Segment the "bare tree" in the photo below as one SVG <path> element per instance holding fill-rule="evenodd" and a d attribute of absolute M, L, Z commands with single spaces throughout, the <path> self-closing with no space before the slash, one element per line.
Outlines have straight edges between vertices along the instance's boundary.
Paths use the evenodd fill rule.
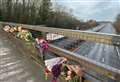
<path fill-rule="evenodd" d="M 116 20 L 113 25 L 115 26 L 113 27 L 115 27 L 117 32 L 120 33 L 120 14 L 119 14 L 116 19 Z"/>
<path fill-rule="evenodd" d="M 76 18 L 76 17 L 71 14 L 72 12 L 72 10 L 57 4 L 53 6 L 51 0 L 0 0 L 0 18 L 1 16 L 0 20 L 5 21 L 17 22 L 21 23 L 30 24 L 46 24 L 44 25 L 49 26 L 63 28 L 76 29 L 76 27 L 80 29 L 88 29 L 86 28 L 94 26 L 96 25 L 96 21 L 89 21 L 88 23 L 84 23 L 77 19 Z"/>

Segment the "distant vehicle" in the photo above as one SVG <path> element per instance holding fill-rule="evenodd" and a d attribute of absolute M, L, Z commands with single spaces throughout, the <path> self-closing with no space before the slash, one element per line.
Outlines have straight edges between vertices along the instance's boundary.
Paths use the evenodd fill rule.
<path fill-rule="evenodd" d="M 64 38 L 64 37 L 65 36 L 56 34 L 50 33 L 48 33 L 47 36 L 47 40 L 50 41 L 58 40 Z"/>

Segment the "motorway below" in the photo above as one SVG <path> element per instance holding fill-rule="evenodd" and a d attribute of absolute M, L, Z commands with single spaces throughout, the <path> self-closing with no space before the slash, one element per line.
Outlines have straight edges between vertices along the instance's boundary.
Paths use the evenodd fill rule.
<path fill-rule="evenodd" d="M 90 42 L 86 42 L 83 44 L 73 52 L 80 54 L 96 61 L 99 62 L 109 65 L 116 68 L 120 69 L 120 60 L 115 46 L 105 44 Z M 106 33 L 115 33 L 113 32 L 114 30 L 114 29 L 111 24 L 106 24 L 106 26 L 99 32 Z"/>
<path fill-rule="evenodd" d="M 80 46 L 73 51 L 74 52 L 81 55 L 93 60 L 97 62 L 99 62 L 103 64 L 108 65 L 115 68 L 120 69 L 120 56 L 117 54 L 120 53 L 116 50 L 116 46 L 106 44 L 98 43 L 88 41 L 84 41 L 86 42 L 83 42 L 79 45 L 77 46 Z M 90 80 L 90 82 L 112 82 L 114 81 L 104 76 L 98 74 L 90 70 L 85 70 L 85 75 L 88 80 Z M 105 23 L 104 26 L 104 28 L 100 29 L 99 32 L 106 33 L 115 34 L 115 32 L 114 28 L 111 23 Z M 63 46 L 71 43 L 72 45 L 72 40 L 74 43 L 75 39 L 73 37 L 73 40 L 66 38 L 67 39 L 63 39 L 53 43 L 55 45 L 61 47 Z M 94 31 L 92 30 L 87 30 L 90 31 Z M 95 30 L 96 32 L 96 29 Z"/>
<path fill-rule="evenodd" d="M 109 65 L 118 69 L 120 69 L 120 58 L 117 51 L 115 46 L 104 44 L 91 42 L 89 41 L 88 41 L 84 43 L 79 47 L 75 50 L 73 51 L 76 53 L 82 55 L 91 59 L 97 62 L 103 63 L 104 64 Z M 115 33 L 114 29 L 112 25 L 113 24 L 107 23 L 104 28 L 100 30 L 100 32 L 105 33 L 111 33 L 109 34 Z M 103 79 L 103 77 L 97 74 L 90 71 L 88 72 L 90 73 L 94 76 L 96 76 L 100 78 L 101 79 Z M 98 81 L 94 79 L 94 81 L 92 78 L 91 82 L 102 82 L 102 81 Z M 112 80 L 106 79 L 103 81 L 107 82 L 112 82 Z"/>
<path fill-rule="evenodd" d="M 61 40 L 56 40 L 53 42 L 52 43 L 52 44 L 60 47 L 65 49 L 69 47 L 69 48 L 73 48 L 74 46 L 74 49 L 78 47 L 80 46 L 78 45 L 84 45 L 88 43 L 83 44 L 85 43 L 82 42 L 85 42 L 79 39 L 67 37 L 64 38 L 60 39 Z M 101 30 L 105 25 L 106 24 L 101 24 L 93 28 L 87 30 L 87 31 L 92 32 L 97 32 Z M 92 46 L 94 44 L 93 42 Z M 85 47 L 87 47 L 86 45 Z M 91 43 L 92 43 L 92 42 L 91 41 Z M 81 50 L 82 50 L 82 49 L 81 48 Z"/>

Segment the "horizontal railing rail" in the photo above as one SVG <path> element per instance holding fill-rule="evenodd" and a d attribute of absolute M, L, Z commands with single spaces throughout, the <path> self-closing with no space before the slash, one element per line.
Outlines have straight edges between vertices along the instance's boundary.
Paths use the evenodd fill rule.
<path fill-rule="evenodd" d="M 2 24 L 6 24 L 15 25 L 19 26 L 19 25 L 23 27 L 24 28 L 33 30 L 45 32 L 54 33 L 66 36 L 67 37 L 73 37 L 79 39 L 85 40 L 92 41 L 100 43 L 111 44 L 111 45 L 120 46 L 120 35 L 112 34 L 104 33 L 92 32 L 84 31 L 76 30 L 64 29 L 56 28 L 48 27 L 41 25 L 42 26 L 38 25 L 29 25 L 14 23 L 4 22 L 0 22 Z"/>
<path fill-rule="evenodd" d="M 77 62 L 84 67 L 88 69 L 90 69 L 97 72 L 98 73 L 102 75 L 104 75 L 110 78 L 115 79 L 116 79 L 116 75 L 120 77 L 120 70 L 112 67 L 108 65 L 103 64 L 98 62 L 96 62 L 92 60 L 78 54 L 68 51 L 58 47 L 51 44 L 49 44 L 49 50 L 55 53 L 60 56 L 63 56 L 67 58 Z"/>

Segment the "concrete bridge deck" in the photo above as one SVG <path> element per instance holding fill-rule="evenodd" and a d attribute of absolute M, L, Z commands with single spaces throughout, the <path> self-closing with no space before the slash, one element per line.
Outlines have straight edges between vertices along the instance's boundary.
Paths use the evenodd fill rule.
<path fill-rule="evenodd" d="M 1 31 L 0 33 L 0 82 L 51 82 L 49 81 L 51 80 L 47 81 L 44 78 L 43 71 L 42 73 L 43 68 L 42 66 L 38 66 L 37 64 L 33 62 L 34 61 L 23 54 L 22 53 L 19 49 L 16 49 L 15 44 L 14 44 L 10 41 L 9 40 L 7 36 L 5 36 Z"/>

